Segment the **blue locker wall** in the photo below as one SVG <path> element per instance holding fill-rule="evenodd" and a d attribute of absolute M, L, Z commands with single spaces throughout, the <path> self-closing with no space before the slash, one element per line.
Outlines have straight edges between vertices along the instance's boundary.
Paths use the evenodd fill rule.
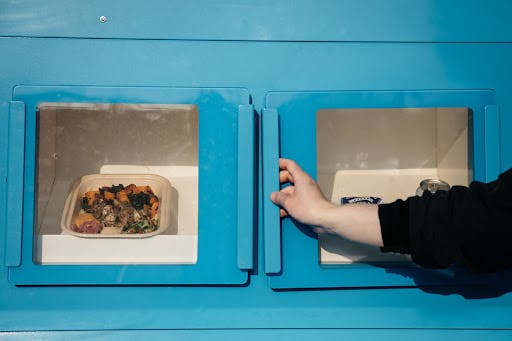
<path fill-rule="evenodd" d="M 464 288 L 456 287 L 272 291 L 262 270 L 262 249 L 260 240 L 257 265 L 247 286 L 220 287 L 122 286 L 108 287 L 80 286 L 16 287 L 8 282 L 8 270 L 4 267 L 6 199 L 7 112 L 14 85 L 168 86 L 175 87 L 242 87 L 249 90 L 257 113 L 261 112 L 267 91 L 474 89 L 494 89 L 501 114 L 501 170 L 512 166 L 512 30 L 510 23 L 512 4 L 506 0 L 457 2 L 435 0 L 401 1 L 259 1 L 162 1 L 140 3 L 117 1 L 32 1 L 0 2 L 0 236 L 0 329 L 4 338 L 22 339 L 28 336 L 55 339 L 70 337 L 124 338 L 129 334 L 135 336 L 217 338 L 306 338 L 314 335 L 365 339 L 406 337 L 416 339 L 446 338 L 455 339 L 507 339 L 512 325 L 512 287 Z M 512 284 L 510 274 L 505 273 L 506 282 Z M 258 230 L 262 230 L 261 209 Z M 106 22 L 98 20 L 104 14 Z"/>

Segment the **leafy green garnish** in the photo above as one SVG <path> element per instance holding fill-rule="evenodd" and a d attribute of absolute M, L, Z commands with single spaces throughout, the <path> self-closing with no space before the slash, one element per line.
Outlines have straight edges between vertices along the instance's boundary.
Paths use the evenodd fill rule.
<path fill-rule="evenodd" d="M 150 224 L 148 220 L 145 219 L 140 221 L 139 222 L 124 226 L 122 230 L 123 233 L 134 233 L 132 234 L 141 233 L 149 233 L 154 231 L 157 230 L 158 226 L 155 222 L 151 223 Z"/>
<path fill-rule="evenodd" d="M 145 204 L 149 205 L 150 196 L 143 192 L 141 192 L 137 194 L 133 194 L 133 193 L 128 195 L 128 198 L 131 204 L 134 208 L 138 210 L 142 209 Z"/>

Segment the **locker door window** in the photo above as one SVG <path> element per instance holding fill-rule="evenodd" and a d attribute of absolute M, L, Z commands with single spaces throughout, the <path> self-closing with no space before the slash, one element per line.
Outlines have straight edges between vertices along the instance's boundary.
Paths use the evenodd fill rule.
<path fill-rule="evenodd" d="M 59 103 L 41 103 L 37 109 L 37 220 L 34 233 L 34 262 L 47 265 L 56 264 L 193 264 L 197 262 L 198 172 L 198 108 L 194 105 Z"/>
<path fill-rule="evenodd" d="M 321 109 L 316 114 L 316 134 L 317 180 L 326 198 L 336 205 L 340 205 L 352 202 L 367 203 L 386 203 L 416 195 L 421 181 L 430 179 L 443 181 L 451 186 L 458 185 L 468 186 L 472 173 L 468 151 L 472 149 L 471 142 L 472 130 L 467 128 L 471 120 L 469 108 L 392 108 L 388 109 Z M 356 263 L 393 263 L 410 261 L 409 257 L 401 254 L 383 253 L 377 248 L 350 242 L 339 237 L 323 235 L 319 237 L 320 256 L 319 260 L 322 265 Z"/>

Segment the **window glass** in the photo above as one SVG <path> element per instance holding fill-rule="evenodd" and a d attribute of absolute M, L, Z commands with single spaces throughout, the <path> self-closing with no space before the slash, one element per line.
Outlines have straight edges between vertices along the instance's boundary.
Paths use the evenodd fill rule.
<path fill-rule="evenodd" d="M 421 181 L 427 179 L 443 180 L 450 185 L 468 185 L 471 177 L 471 166 L 469 129 L 470 111 L 466 108 L 407 108 L 403 109 L 326 109 L 317 111 L 317 171 L 319 185 L 327 198 L 337 205 L 356 201 L 385 203 L 415 195 Z M 381 253 L 378 248 L 357 244 L 332 236 L 320 236 L 319 241 L 320 264 L 329 264 L 364 262 L 401 262 L 410 260 L 407 256 Z"/>
<path fill-rule="evenodd" d="M 34 262 L 42 265 L 61 264 L 194 264 L 197 258 L 198 178 L 198 111 L 195 105 L 59 103 L 43 103 L 38 106 L 37 146 L 38 150 L 37 171 L 37 217 L 34 229 Z"/>

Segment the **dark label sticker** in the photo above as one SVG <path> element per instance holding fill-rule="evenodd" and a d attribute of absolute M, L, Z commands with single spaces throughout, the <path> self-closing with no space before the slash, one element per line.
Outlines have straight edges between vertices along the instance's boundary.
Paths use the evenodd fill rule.
<path fill-rule="evenodd" d="M 362 197 L 342 197 L 341 199 L 341 203 L 342 205 L 347 204 L 361 203 L 370 204 L 377 204 L 381 203 L 382 199 L 378 197 L 368 196 L 364 196 Z"/>

